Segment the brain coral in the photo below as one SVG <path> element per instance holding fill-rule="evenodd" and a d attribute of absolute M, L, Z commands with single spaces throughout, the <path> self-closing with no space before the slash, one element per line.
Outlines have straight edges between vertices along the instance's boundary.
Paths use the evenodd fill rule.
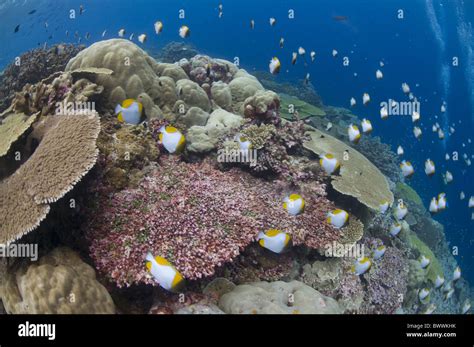
<path fill-rule="evenodd" d="M 79 53 L 76 57 L 70 60 L 65 71 L 70 71 L 87 68 L 105 68 L 114 71 L 111 75 L 103 74 L 97 75 L 95 82 L 105 88 L 102 100 L 106 107 L 113 109 L 117 103 L 121 103 L 124 99 L 131 98 L 136 98 L 142 93 L 147 93 L 158 106 L 163 86 L 163 82 L 159 77 L 170 77 L 176 81 L 177 79 L 188 78 L 186 74 L 179 66 L 171 64 L 159 64 L 144 51 L 139 47 L 130 41 L 121 39 L 113 39 L 104 41 L 97 42 Z"/>
<path fill-rule="evenodd" d="M 7 312 L 11 314 L 111 314 L 115 313 L 114 303 L 107 291 L 96 279 L 94 269 L 83 262 L 75 252 L 67 248 L 56 248 L 49 254 L 41 258 L 37 264 L 32 264 L 8 275 L 5 282 L 0 289 L 0 296 Z"/>
<path fill-rule="evenodd" d="M 95 163 L 98 153 L 96 142 L 100 129 L 100 121 L 97 113 L 90 116 L 49 116 L 47 130 L 38 147 L 29 159 L 13 174 L 0 183 L 0 243 L 8 243 L 17 239 L 37 227 L 46 216 L 49 211 L 49 204 L 56 201 L 66 194 L 92 167 Z"/>
<path fill-rule="evenodd" d="M 340 174 L 332 177 L 332 185 L 335 190 L 345 195 L 350 195 L 371 209 L 378 210 L 380 205 L 385 202 L 393 203 L 394 198 L 387 181 L 385 177 L 372 163 L 356 150 L 331 136 L 311 127 L 312 130 L 307 133 L 311 135 L 311 140 L 304 143 L 304 147 L 319 156 L 329 153 L 333 154 L 342 164 Z M 347 160 L 344 160 L 345 156 Z"/>
<path fill-rule="evenodd" d="M 292 281 L 288 283 L 278 281 L 276 282 L 257 282 L 238 286 L 230 292 L 222 296 L 219 302 L 219 306 L 224 312 L 232 314 L 337 314 L 344 312 L 335 299 L 324 296 L 316 290 L 298 281 Z"/>
<path fill-rule="evenodd" d="M 97 209 L 92 209 L 89 217 L 88 236 L 91 242 L 90 252 L 98 269 L 106 274 L 121 286 L 140 282 L 153 283 L 144 266 L 144 255 L 148 251 L 166 258 L 188 279 L 195 279 L 213 274 L 216 268 L 236 257 L 242 249 L 254 240 L 259 231 L 278 227 L 293 235 L 293 244 L 304 244 L 313 248 L 321 248 L 339 238 L 341 234 L 325 222 L 326 212 L 335 207 L 323 196 L 324 188 L 317 182 L 301 190 L 305 192 L 306 205 L 305 212 L 297 216 L 290 216 L 282 207 L 283 196 L 279 193 L 275 184 L 258 179 L 238 169 L 221 172 L 208 163 L 187 164 L 174 157 L 165 157 L 160 159 L 160 168 L 146 177 L 138 189 L 122 191 L 111 197 L 104 194 L 96 204 Z"/>

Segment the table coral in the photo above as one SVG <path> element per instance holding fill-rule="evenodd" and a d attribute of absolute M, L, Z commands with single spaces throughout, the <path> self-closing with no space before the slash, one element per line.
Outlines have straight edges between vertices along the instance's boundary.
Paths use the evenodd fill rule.
<path fill-rule="evenodd" d="M 8 112 L 6 117 L 0 125 L 0 157 L 6 155 L 10 149 L 13 143 L 14 143 L 31 128 L 31 126 L 36 120 L 38 113 L 31 116 L 27 116 L 22 113 L 18 113 Z"/>
<path fill-rule="evenodd" d="M 207 162 L 187 164 L 174 157 L 163 157 L 160 162 L 160 168 L 146 177 L 138 189 L 128 189 L 111 196 L 102 196 L 95 209 L 91 210 L 87 233 L 91 243 L 91 255 L 98 269 L 121 286 L 139 282 L 154 283 L 146 272 L 143 259 L 147 251 L 167 258 L 188 280 L 212 275 L 216 268 L 236 257 L 243 248 L 254 241 L 259 231 L 271 228 L 279 228 L 292 235 L 294 245 L 304 244 L 313 248 L 322 248 L 327 244 L 338 240 L 340 233 L 325 222 L 326 213 L 335 207 L 324 197 L 324 186 L 316 181 L 301 189 L 306 192 L 306 208 L 303 214 L 290 217 L 280 205 L 284 197 L 275 184 L 258 179 L 237 169 L 221 172 Z"/>
<path fill-rule="evenodd" d="M 393 203 L 394 198 L 387 181 L 385 177 L 370 161 L 357 151 L 340 141 L 331 136 L 313 128 L 309 133 L 311 137 L 311 141 L 304 142 L 304 147 L 319 156 L 329 153 L 333 154 L 341 163 L 340 175 L 332 176 L 332 185 L 335 190 L 345 195 L 351 196 L 357 199 L 361 203 L 374 210 L 378 210 L 380 205 L 385 202 Z"/>
<path fill-rule="evenodd" d="M 0 231 L 0 243 L 10 243 L 36 228 L 49 212 L 49 204 L 58 200 L 74 187 L 74 186 L 95 164 L 98 153 L 96 142 L 100 129 L 100 121 L 97 113 L 89 117 L 83 116 L 51 116 L 47 119 L 53 124 L 45 134 L 38 147 L 29 159 L 12 175 L 0 182 Z"/>

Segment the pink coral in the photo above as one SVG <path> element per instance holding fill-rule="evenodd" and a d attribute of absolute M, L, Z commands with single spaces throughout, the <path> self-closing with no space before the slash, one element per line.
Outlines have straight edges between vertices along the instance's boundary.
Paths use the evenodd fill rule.
<path fill-rule="evenodd" d="M 258 179 L 238 169 L 221 172 L 206 161 L 194 164 L 185 163 L 174 157 L 163 157 L 159 168 L 144 179 L 139 188 L 124 190 L 112 196 L 100 195 L 97 207 L 90 212 L 88 234 L 91 243 L 90 252 L 98 269 L 107 274 L 120 286 L 143 282 L 154 283 L 145 271 L 144 256 L 147 251 L 164 257 L 174 264 L 186 279 L 195 279 L 212 275 L 216 268 L 236 257 L 244 247 L 254 241 L 258 232 L 272 228 L 278 228 L 292 234 L 294 244 L 304 244 L 313 248 L 319 248 L 340 238 L 340 233 L 325 222 L 326 213 L 334 207 L 324 196 L 324 186 L 316 180 L 301 188 L 306 200 L 306 207 L 304 213 L 295 217 L 287 214 L 281 205 L 285 192 L 277 188 L 276 184 Z"/>

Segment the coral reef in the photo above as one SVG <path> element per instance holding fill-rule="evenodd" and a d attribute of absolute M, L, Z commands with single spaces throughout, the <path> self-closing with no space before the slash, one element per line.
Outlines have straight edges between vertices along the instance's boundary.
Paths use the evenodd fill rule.
<path fill-rule="evenodd" d="M 292 281 L 288 283 L 278 281 L 276 282 L 257 282 L 248 284 L 240 285 L 230 292 L 223 295 L 219 301 L 219 306 L 224 312 L 232 314 L 331 314 L 343 313 L 339 305 L 334 299 L 325 296 L 314 289 L 298 281 Z"/>
<path fill-rule="evenodd" d="M 226 264 L 223 270 L 218 272 L 227 279 L 231 279 L 233 283 L 242 284 L 261 280 L 270 281 L 287 281 L 295 279 L 299 271 L 298 254 L 292 250 L 279 255 L 266 250 L 258 245 L 251 245 L 248 247 L 235 259 L 230 263 Z"/>
<path fill-rule="evenodd" d="M 395 196 L 407 202 L 411 202 L 411 203 L 419 205 L 423 205 L 422 199 L 421 198 L 416 191 L 407 184 L 406 184 L 402 182 L 398 182 L 396 185 Z"/>
<path fill-rule="evenodd" d="M 411 231 L 407 231 L 405 235 L 406 239 L 406 243 L 409 248 L 414 252 L 414 256 L 417 260 L 422 255 L 430 259 L 430 264 L 426 270 L 424 270 L 426 279 L 430 281 L 433 285 L 437 276 L 443 277 L 443 271 L 441 266 L 437 258 L 430 248 L 422 241 L 419 238 L 415 233 Z"/>
<path fill-rule="evenodd" d="M 181 100 L 186 106 L 185 111 L 194 106 L 198 107 L 207 112 L 209 112 L 211 108 L 210 102 L 207 93 L 196 83 L 190 80 L 185 79 L 181 79 L 176 82 L 177 94 L 179 99 L 177 102 L 178 104 Z M 177 109 L 176 104 L 175 105 L 175 109 Z"/>
<path fill-rule="evenodd" d="M 392 247 L 388 247 L 382 258 L 374 262 L 368 273 L 364 275 L 365 285 L 366 288 L 364 301 L 360 309 L 360 313 L 373 314 L 393 314 L 401 307 L 407 293 L 408 271 L 408 263 L 402 251 Z"/>
<path fill-rule="evenodd" d="M 322 261 L 318 260 L 314 262 L 303 265 L 299 280 L 317 290 L 325 295 L 335 298 L 344 309 L 346 313 L 355 313 L 359 312 L 361 306 L 364 298 L 364 290 L 360 278 L 350 272 L 352 263 L 349 258 L 329 258 Z"/>
<path fill-rule="evenodd" d="M 191 44 L 180 42 L 171 42 L 167 44 L 157 52 L 156 56 L 157 60 L 166 63 L 172 63 L 180 61 L 182 59 L 190 59 L 199 53 Z"/>
<path fill-rule="evenodd" d="M 302 122 L 284 122 L 276 126 L 272 124 L 261 124 L 259 125 L 247 123 L 238 130 L 238 135 L 251 143 L 251 149 L 257 151 L 255 161 L 245 162 L 238 164 L 242 167 L 246 168 L 256 175 L 276 175 L 284 178 L 288 180 L 296 180 L 306 178 L 314 177 L 314 164 L 305 158 L 297 158 L 291 155 L 301 150 L 303 142 L 309 140 L 309 136 L 305 135 L 305 124 Z M 222 142 L 219 148 L 225 153 L 230 153 L 240 149 L 235 134 L 233 139 L 228 139 Z M 232 163 L 229 165 L 236 165 L 236 163 Z"/>
<path fill-rule="evenodd" d="M 375 136 L 363 136 L 357 145 L 357 150 L 376 166 L 379 170 L 393 182 L 400 182 L 403 180 L 403 176 L 399 167 L 399 157 L 391 149 L 389 145 L 382 143 L 380 137 Z M 353 146 L 347 138 L 345 142 Z"/>
<path fill-rule="evenodd" d="M 206 125 L 202 126 L 195 125 L 188 129 L 187 136 L 186 135 L 187 142 L 186 146 L 189 151 L 197 153 L 203 153 L 208 152 L 216 148 L 220 139 L 233 131 L 231 130 L 238 128 L 243 123 L 243 119 L 241 116 L 233 114 L 222 109 L 217 109 L 209 115 Z"/>
<path fill-rule="evenodd" d="M 70 44 L 57 44 L 48 49 L 44 48 L 38 48 L 27 52 L 19 56 L 19 61 L 16 61 L 8 66 L 6 68 L 0 76 L 0 112 L 8 108 L 16 92 L 20 92 L 26 84 L 34 84 L 57 72 L 64 70 L 68 61 L 84 48 L 84 46 L 78 46 Z"/>
<path fill-rule="evenodd" d="M 89 68 L 104 68 L 112 70 L 114 74 L 98 74 L 93 81 L 104 88 L 104 92 L 101 98 L 101 103 L 105 108 L 113 110 L 116 105 L 129 98 L 137 99 L 139 95 L 144 94 L 154 102 L 153 106 L 159 105 L 170 100 L 163 100 L 169 93 L 164 92 L 171 81 L 162 82 L 161 76 L 178 76 L 182 78 L 188 78 L 179 66 L 170 64 L 159 64 L 138 46 L 127 40 L 113 39 L 95 43 L 81 52 L 68 62 L 66 71 Z M 145 114 L 150 118 L 151 109 L 143 107 Z"/>
<path fill-rule="evenodd" d="M 334 206 L 324 198 L 324 188 L 317 183 L 302 190 L 308 193 L 306 212 L 296 217 L 289 216 L 281 206 L 283 195 L 276 193 L 275 184 L 257 179 L 237 169 L 221 172 L 208 163 L 186 164 L 173 157 L 161 158 L 159 169 L 147 176 L 138 189 L 122 191 L 111 197 L 103 196 L 89 218 L 88 236 L 91 242 L 91 255 L 100 271 L 106 274 L 119 285 L 128 285 L 141 282 L 154 283 L 147 274 L 143 265 L 144 254 L 148 251 L 166 258 L 189 280 L 212 275 L 216 268 L 236 257 L 242 249 L 254 240 L 259 231 L 277 227 L 292 235 L 294 245 L 303 244 L 313 248 L 321 248 L 339 238 L 341 234 L 325 222 L 326 213 Z"/>
<path fill-rule="evenodd" d="M 297 98 L 283 93 L 279 93 L 280 101 L 280 116 L 288 120 L 301 119 L 305 119 L 309 117 L 318 116 L 325 116 L 326 114 L 323 109 L 319 108 Z"/>
<path fill-rule="evenodd" d="M 238 113 L 242 115 L 244 114 L 243 104 L 247 98 L 252 97 L 258 91 L 263 91 L 264 89 L 258 80 L 253 76 L 247 73 L 245 70 L 241 69 L 234 75 L 234 79 L 228 84 L 232 95 L 233 107 L 234 112 Z"/>
<path fill-rule="evenodd" d="M 257 90 L 255 94 L 246 98 L 244 102 L 242 111 L 245 117 L 250 118 L 254 122 L 258 124 L 265 123 L 269 123 L 278 124 L 280 121 L 279 115 L 280 105 L 280 100 L 278 94 L 271 91 L 263 91 Z"/>
<path fill-rule="evenodd" d="M 333 154 L 341 163 L 340 175 L 332 176 L 332 187 L 340 193 L 354 197 L 361 203 L 374 210 L 378 210 L 380 205 L 385 202 L 393 203 L 394 198 L 387 181 L 385 177 L 370 161 L 361 154 L 333 137 L 313 128 L 309 133 L 312 139 L 304 143 L 304 147 L 319 156 L 328 153 Z"/>
<path fill-rule="evenodd" d="M 309 83 L 303 83 L 303 81 L 299 81 L 295 83 L 282 81 L 281 83 L 276 81 L 274 76 L 268 72 L 258 71 L 254 74 L 265 88 L 273 91 L 279 94 L 284 94 L 292 96 L 297 98 L 307 103 L 315 106 L 319 108 L 323 106 L 321 98 L 317 93 L 314 86 L 311 82 Z"/>
<path fill-rule="evenodd" d="M 220 59 L 213 59 L 208 56 L 198 54 L 188 60 L 186 59 L 179 60 L 179 65 L 186 71 L 192 81 L 193 80 L 205 89 L 205 85 L 210 86 L 217 82 L 229 83 L 237 72 L 238 68 L 233 63 Z"/>
<path fill-rule="evenodd" d="M 26 162 L 12 175 L 0 182 L 0 230 L 0 243 L 8 243 L 35 229 L 46 216 L 49 211 L 49 204 L 61 198 L 90 170 L 95 163 L 98 153 L 96 146 L 96 140 L 100 130 L 100 122 L 97 113 L 90 116 L 49 116 L 45 122 L 45 132 L 36 150 Z"/>
<path fill-rule="evenodd" d="M 14 97 L 12 103 L 12 111 L 19 112 L 29 115 L 36 113 L 45 116 L 53 114 L 57 114 L 68 111 L 80 111 L 75 109 L 76 105 L 87 105 L 87 102 L 103 92 L 103 87 L 95 84 L 84 78 L 78 79 L 74 79 L 72 73 L 57 73 L 33 85 L 28 84 L 18 93 Z M 86 109 L 80 110 L 86 112 L 91 110 Z M 92 73 L 93 76 L 97 74 Z"/>
<path fill-rule="evenodd" d="M 158 159 L 160 152 L 151 133 L 141 126 L 136 127 L 124 125 L 117 129 L 107 124 L 104 125 L 96 143 L 100 153 L 98 163 L 100 180 L 102 180 L 115 191 L 121 190 L 126 187 L 136 187 L 147 172 L 147 167 L 152 167 L 154 162 Z"/>
<path fill-rule="evenodd" d="M 75 252 L 67 248 L 56 248 L 49 254 L 41 258 L 37 264 L 26 265 L 15 271 L 8 274 L 6 280 L 0 288 L 0 297 L 8 314 L 112 314 L 116 312 L 112 299 L 106 289 L 97 281 L 93 268 L 83 262 Z"/>

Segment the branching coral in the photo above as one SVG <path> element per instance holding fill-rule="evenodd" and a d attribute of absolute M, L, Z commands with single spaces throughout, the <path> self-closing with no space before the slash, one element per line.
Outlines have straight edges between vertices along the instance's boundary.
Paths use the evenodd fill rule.
<path fill-rule="evenodd" d="M 66 194 L 92 167 L 95 163 L 98 153 L 96 146 L 96 140 L 100 130 L 100 123 L 98 115 L 88 116 L 51 116 L 47 119 L 51 123 L 34 154 L 12 175 L 0 183 L 0 238 L 0 243 L 8 243 L 17 239 L 26 233 L 36 228 L 49 212 L 49 204 L 56 201 Z"/>
<path fill-rule="evenodd" d="M 34 113 L 39 113 L 44 116 L 52 114 L 58 113 L 58 109 L 64 112 L 63 108 L 80 104 L 84 104 L 95 95 L 101 94 L 104 88 L 97 85 L 84 78 L 78 80 L 74 80 L 71 73 L 59 73 L 41 81 L 34 85 L 27 84 L 22 91 L 16 94 L 12 102 L 12 109 L 16 112 L 21 112 L 30 115 Z"/>
<path fill-rule="evenodd" d="M 212 275 L 217 267 L 235 258 L 241 250 L 254 240 L 259 231 L 278 227 L 293 236 L 293 245 L 304 244 L 313 248 L 321 248 L 339 238 L 339 232 L 325 222 L 326 213 L 334 206 L 323 196 L 325 187 L 315 181 L 308 187 L 301 188 L 307 195 L 305 213 L 295 217 L 288 215 L 281 205 L 283 197 L 274 184 L 257 179 L 237 169 L 221 172 L 208 163 L 190 164 L 180 162 L 178 158 L 168 157 L 160 159 L 160 168 L 147 177 L 138 189 L 121 191 L 112 197 L 102 196 L 98 204 L 98 210 L 91 210 L 88 236 L 91 241 L 91 255 L 100 271 L 105 273 L 120 286 L 141 282 L 153 283 L 143 267 L 144 254 L 148 251 L 166 258 L 189 280 Z"/>
<path fill-rule="evenodd" d="M 313 176 L 311 164 L 307 161 L 294 157 L 290 154 L 297 152 L 302 149 L 303 142 L 309 140 L 309 136 L 305 135 L 305 124 L 302 122 L 284 122 L 276 126 L 272 124 L 262 124 L 258 125 L 249 123 L 245 124 L 239 131 L 240 136 L 251 142 L 251 150 L 257 150 L 256 161 L 240 164 L 241 166 L 249 168 L 251 172 L 261 175 L 264 174 L 279 175 L 290 180 L 294 179 L 309 178 Z M 233 150 L 238 150 L 239 146 L 236 139 L 228 140 L 220 144 L 225 153 L 232 153 Z"/>
<path fill-rule="evenodd" d="M 363 276 L 366 281 L 366 293 L 364 302 L 361 308 L 361 313 L 378 314 L 393 314 L 396 310 L 400 308 L 407 292 L 408 272 L 408 264 L 407 260 L 402 252 L 396 248 L 392 247 L 387 247 L 385 254 L 380 260 L 374 262 L 369 272 Z"/>

